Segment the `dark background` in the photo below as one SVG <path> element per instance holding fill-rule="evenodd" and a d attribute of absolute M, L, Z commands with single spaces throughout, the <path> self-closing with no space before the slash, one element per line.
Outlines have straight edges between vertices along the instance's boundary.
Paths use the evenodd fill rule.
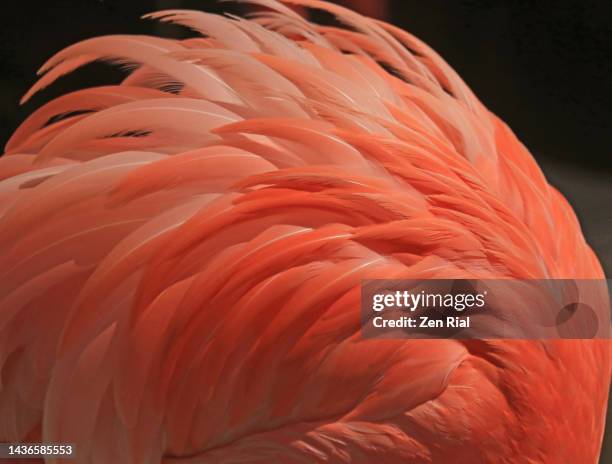
<path fill-rule="evenodd" d="M 612 85 L 612 2 L 606 1 L 430 0 L 362 1 L 354 0 L 357 6 L 408 30 L 432 46 L 452 65 L 486 105 L 508 123 L 536 157 L 551 182 L 567 196 L 579 215 L 586 237 L 600 257 L 608 277 L 612 277 L 612 165 L 609 141 L 612 127 Z M 121 33 L 150 33 L 171 36 L 186 36 L 185 29 L 139 20 L 140 15 L 162 8 L 188 8 L 215 11 L 245 12 L 241 7 L 204 0 L 89 0 L 3 2 L 0 23 L 0 140 L 1 147 L 21 120 L 42 103 L 69 90 L 120 80 L 122 73 L 102 64 L 89 65 L 77 73 L 62 79 L 23 107 L 18 107 L 18 100 L 34 82 L 36 69 L 56 51 L 79 40 L 98 35 Z M 612 462 L 612 440 L 607 438 L 601 462 Z M 325 15 L 316 15 L 317 19 L 326 20 Z"/>

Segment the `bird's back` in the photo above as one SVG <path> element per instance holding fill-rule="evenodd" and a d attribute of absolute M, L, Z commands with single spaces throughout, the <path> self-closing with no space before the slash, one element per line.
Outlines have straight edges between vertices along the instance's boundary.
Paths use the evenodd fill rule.
<path fill-rule="evenodd" d="M 44 75 L 25 98 L 92 60 L 104 60 L 134 69 L 121 84 L 79 90 L 56 99 L 34 112 L 11 137 L 0 165 L 0 441 L 76 442 L 83 463 L 167 463 L 360 463 L 595 462 L 599 453 L 610 374 L 608 341 L 492 341 L 363 339 L 359 327 L 360 284 L 363 279 L 498 278 L 604 278 L 600 265 L 584 239 L 571 207 L 546 180 L 532 157 L 506 125 L 484 107 L 450 67 L 427 46 L 403 30 L 326 3 L 309 0 L 249 0 L 262 8 L 252 20 L 179 10 L 154 13 L 151 18 L 186 25 L 202 36 L 185 40 L 126 35 L 92 38 L 61 51 L 43 66 Z M 305 20 L 286 5 L 296 4 L 330 11 L 344 27 L 319 26 Z"/>

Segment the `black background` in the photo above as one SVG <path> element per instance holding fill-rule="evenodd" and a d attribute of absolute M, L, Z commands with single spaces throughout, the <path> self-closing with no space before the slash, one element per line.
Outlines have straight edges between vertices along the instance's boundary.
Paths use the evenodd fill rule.
<path fill-rule="evenodd" d="M 570 199 L 580 218 L 589 243 L 595 248 L 610 278 L 612 271 L 612 167 L 610 147 L 612 90 L 610 84 L 612 72 L 612 1 L 552 1 L 428 0 L 397 0 L 389 2 L 389 21 L 412 32 L 438 51 L 457 71 L 485 104 L 509 124 L 538 160 L 550 181 Z M 182 29 L 139 20 L 140 15 L 157 9 L 178 7 L 240 13 L 240 7 L 203 0 L 127 0 L 33 1 L 3 2 L 0 24 L 0 142 L 2 146 L 21 120 L 42 103 L 69 90 L 119 80 L 122 73 L 105 65 L 93 64 L 70 76 L 63 78 L 23 107 L 18 107 L 18 100 L 35 81 L 35 71 L 54 52 L 79 40 L 99 35 L 118 33 L 145 33 L 180 37 L 187 33 Z M 608 439 L 601 462 L 612 462 L 612 445 Z"/>

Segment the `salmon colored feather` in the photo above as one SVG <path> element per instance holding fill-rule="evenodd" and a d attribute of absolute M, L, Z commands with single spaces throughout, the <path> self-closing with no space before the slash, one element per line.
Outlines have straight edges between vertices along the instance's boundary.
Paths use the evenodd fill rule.
<path fill-rule="evenodd" d="M 177 40 L 125 35 L 92 38 L 62 50 L 43 65 L 39 82 L 24 96 L 24 101 L 68 72 L 96 59 L 129 66 L 133 73 L 120 84 L 79 90 L 48 103 L 27 118 L 8 143 L 0 168 L 0 442 L 76 443 L 79 463 L 153 464 L 308 463 L 596 463 L 600 450 L 611 370 L 609 341 L 400 340 L 362 339 L 359 324 L 360 281 L 372 278 L 604 278 L 598 260 L 586 243 L 571 207 L 547 181 L 531 156 L 509 128 L 483 106 L 455 72 L 429 47 L 405 31 L 332 4 L 313 0 L 248 0 L 261 8 L 250 20 L 174 9 L 150 14 L 146 18 L 182 24 L 202 35 L 197 39 Z M 301 17 L 292 7 L 323 9 L 347 28 L 315 25 Z"/>

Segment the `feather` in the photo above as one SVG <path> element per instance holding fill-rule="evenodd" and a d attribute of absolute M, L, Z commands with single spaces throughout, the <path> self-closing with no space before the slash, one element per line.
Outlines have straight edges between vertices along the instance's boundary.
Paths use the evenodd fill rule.
<path fill-rule="evenodd" d="M 161 98 L 166 95 L 156 91 L 147 89 L 115 86 L 104 86 L 76 91 L 60 97 L 44 105 L 29 116 L 12 135 L 4 149 L 8 152 L 17 150 L 34 133 L 45 126 L 52 118 L 69 114 L 97 111 L 123 103 L 144 99 Z"/>
<path fill-rule="evenodd" d="M 203 101 L 198 99 L 176 98 L 162 98 L 121 104 L 93 114 L 73 125 L 51 140 L 40 152 L 37 162 L 41 162 L 46 159 L 75 148 L 80 144 L 93 139 L 97 139 L 131 131 L 152 131 L 170 135 L 190 132 L 195 135 L 200 134 L 202 141 L 216 139 L 207 132 L 218 126 L 238 120 L 238 116 L 213 103 Z"/>
<path fill-rule="evenodd" d="M 210 37 L 218 41 L 224 48 L 248 53 L 260 51 L 257 45 L 254 41 L 229 19 L 221 16 L 193 10 L 162 10 L 142 16 L 145 19 L 152 19 L 164 22 L 170 22 L 186 26 L 200 33 L 205 36 Z"/>
<path fill-rule="evenodd" d="M 169 52 L 181 50 L 181 46 L 171 41 L 140 36 L 105 36 L 86 40 L 71 46 L 58 53 L 50 59 L 40 68 L 39 73 L 46 73 L 26 94 L 22 99 L 22 103 L 26 102 L 31 96 L 47 86 L 61 76 L 85 64 L 100 59 L 145 65 L 164 73 L 189 86 L 214 101 L 240 102 L 240 98 L 216 75 L 205 68 L 192 66 L 172 59 L 167 56 Z"/>
<path fill-rule="evenodd" d="M 306 125 L 303 120 L 279 119 L 268 118 L 260 120 L 254 119 L 224 126 L 216 129 L 216 133 L 223 134 L 231 132 L 254 133 L 288 139 L 297 142 L 306 147 L 311 146 L 313 150 L 312 155 L 304 154 L 309 157 L 305 160 L 310 164 L 333 163 L 358 166 L 364 164 L 363 156 L 349 145 L 324 130 L 330 127 L 323 123 L 313 121 Z"/>

